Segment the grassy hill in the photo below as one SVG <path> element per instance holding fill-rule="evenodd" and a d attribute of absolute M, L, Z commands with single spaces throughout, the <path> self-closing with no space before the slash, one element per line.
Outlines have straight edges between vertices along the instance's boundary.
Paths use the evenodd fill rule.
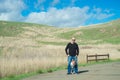
<path fill-rule="evenodd" d="M 69 31 L 64 33 L 61 33 L 59 36 L 62 38 L 68 39 L 69 38 L 72 36 L 74 36 L 80 40 L 81 40 L 80 43 L 84 43 L 86 42 L 87 44 L 91 43 L 89 44 L 94 43 L 109 43 L 116 44 L 120 43 L 120 34 L 119 36 L 120 32 L 120 23 L 119 25 L 120 21 L 120 20 L 115 20 L 117 21 L 114 21 L 102 24 L 97 25 L 93 25 L 81 28 L 79 28 L 76 30 Z"/>
<path fill-rule="evenodd" d="M 24 38 L 33 39 L 37 42 L 41 44 L 48 44 L 59 45 L 63 45 L 67 42 L 69 41 L 72 36 L 76 37 L 79 44 L 99 44 L 103 43 L 118 44 L 120 43 L 120 26 L 119 22 L 120 24 L 120 19 L 113 21 L 107 23 L 95 25 L 85 26 L 86 27 L 72 28 L 60 28 L 52 27 L 44 25 L 35 24 L 29 23 L 13 22 L 0 21 L 0 36 L 5 37 L 15 37 Z"/>

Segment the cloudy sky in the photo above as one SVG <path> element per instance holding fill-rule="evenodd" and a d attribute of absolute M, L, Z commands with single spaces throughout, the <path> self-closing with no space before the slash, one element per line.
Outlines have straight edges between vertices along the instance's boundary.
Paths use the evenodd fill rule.
<path fill-rule="evenodd" d="M 11 21 L 24 22 L 28 22 L 41 24 L 45 24 L 53 26 L 62 27 L 76 27 L 88 25 L 102 23 L 107 22 L 113 20 L 120 19 L 120 4 L 119 6 L 120 0 L 0 0 L 0 20 Z"/>

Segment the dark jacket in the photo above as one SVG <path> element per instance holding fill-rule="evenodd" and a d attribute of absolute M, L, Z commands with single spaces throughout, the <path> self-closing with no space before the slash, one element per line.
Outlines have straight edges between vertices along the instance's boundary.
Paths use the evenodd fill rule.
<path fill-rule="evenodd" d="M 67 55 L 74 56 L 79 55 L 79 48 L 77 43 L 73 43 L 72 45 L 72 43 L 68 43 L 65 49 L 65 51 Z"/>

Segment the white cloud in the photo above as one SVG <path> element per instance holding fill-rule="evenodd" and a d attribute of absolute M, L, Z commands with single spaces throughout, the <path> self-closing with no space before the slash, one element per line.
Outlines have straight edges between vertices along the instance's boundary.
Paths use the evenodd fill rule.
<path fill-rule="evenodd" d="M 0 3 L 0 20 L 8 20 L 17 21 L 21 21 L 23 17 L 22 18 L 21 12 L 25 5 L 24 4 L 21 0 L 14 0 L 16 1 L 8 0 L 1 0 Z"/>
<path fill-rule="evenodd" d="M 100 14 L 96 16 L 96 19 L 100 20 L 108 18 L 114 15 L 115 14 L 111 14 L 101 13 Z"/>
<path fill-rule="evenodd" d="M 44 5 L 43 5 L 45 1 L 46 3 L 46 0 L 36 0 L 38 1 L 34 3 L 34 8 L 42 10 L 44 10 Z"/>
<path fill-rule="evenodd" d="M 98 8 L 94 7 L 92 14 L 92 18 L 94 18 L 100 20 L 108 18 L 112 16 L 114 16 L 114 14 L 112 13 L 110 13 L 110 11 L 106 9 L 104 10 L 103 10 L 100 8 Z"/>
<path fill-rule="evenodd" d="M 51 8 L 47 11 L 49 12 L 37 12 L 39 13 L 35 12 L 32 13 L 27 17 L 26 22 L 32 22 L 41 24 L 45 24 L 50 25 L 62 27 L 76 27 L 81 25 L 85 25 L 87 20 L 92 20 L 90 19 L 97 20 L 101 20 L 107 18 L 108 18 L 114 15 L 115 14 L 111 14 L 103 12 L 103 10 L 99 8 L 94 8 L 94 9 L 90 11 L 90 8 L 88 7 L 78 8 L 80 7 L 70 7 L 62 9 Z"/>
<path fill-rule="evenodd" d="M 49 12 L 38 12 L 40 13 L 35 12 L 31 13 L 28 17 L 26 21 L 27 22 L 33 22 L 42 24 L 46 24 L 55 26 L 66 27 L 64 26 L 72 27 L 82 25 L 80 24 L 84 25 L 85 21 L 90 17 L 87 13 L 87 12 L 89 8 L 89 7 L 80 8 L 78 7 L 73 7 L 71 8 L 67 7 L 69 8 L 59 9 L 59 10 L 55 8 L 51 8 L 47 11 Z"/>
<path fill-rule="evenodd" d="M 53 3 L 52 1 L 51 6 L 54 6 L 58 4 L 59 2 L 60 4 L 60 0 L 53 0 Z"/>
<path fill-rule="evenodd" d="M 74 5 L 76 1 L 77 0 L 71 0 L 71 6 L 75 6 Z"/>

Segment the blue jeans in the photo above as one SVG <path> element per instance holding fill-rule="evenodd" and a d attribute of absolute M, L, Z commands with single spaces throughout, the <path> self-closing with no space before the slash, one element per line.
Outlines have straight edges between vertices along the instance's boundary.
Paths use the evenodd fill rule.
<path fill-rule="evenodd" d="M 74 69 L 75 73 L 78 73 L 78 64 L 77 60 L 78 61 L 76 56 L 68 56 L 68 73 L 71 73 L 71 64 L 70 66 L 72 59 L 76 61 L 76 65 L 75 65 Z"/>

